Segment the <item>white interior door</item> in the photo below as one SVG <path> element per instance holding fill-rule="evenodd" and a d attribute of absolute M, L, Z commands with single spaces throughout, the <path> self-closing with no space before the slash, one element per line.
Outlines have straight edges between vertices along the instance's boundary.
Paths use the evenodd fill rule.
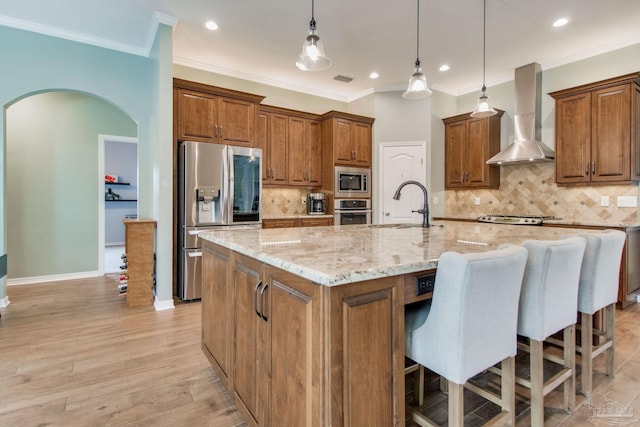
<path fill-rule="evenodd" d="M 389 142 L 380 144 L 379 169 L 379 202 L 378 222 L 383 224 L 398 223 L 422 223 L 422 215 L 410 211 L 420 209 L 423 205 L 423 194 L 420 188 L 414 185 L 403 187 L 401 200 L 393 200 L 393 195 L 401 183 L 410 180 L 419 182 L 429 188 L 427 178 L 427 167 L 429 163 L 427 158 L 426 141 L 417 141 L 415 142 Z"/>

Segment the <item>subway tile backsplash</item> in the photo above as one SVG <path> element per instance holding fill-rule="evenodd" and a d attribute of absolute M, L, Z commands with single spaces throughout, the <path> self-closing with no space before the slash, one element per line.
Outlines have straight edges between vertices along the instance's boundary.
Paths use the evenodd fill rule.
<path fill-rule="evenodd" d="M 445 216 L 457 216 L 474 217 L 486 214 L 514 214 L 547 215 L 565 219 L 586 222 L 638 222 L 638 207 L 617 207 L 617 197 L 638 197 L 638 184 L 558 187 L 554 179 L 554 163 L 537 163 L 539 164 L 506 166 L 501 167 L 501 184 L 499 190 L 446 190 Z M 609 207 L 601 206 L 601 199 L 604 195 L 609 197 Z M 476 197 L 480 199 L 480 205 L 475 204 Z"/>

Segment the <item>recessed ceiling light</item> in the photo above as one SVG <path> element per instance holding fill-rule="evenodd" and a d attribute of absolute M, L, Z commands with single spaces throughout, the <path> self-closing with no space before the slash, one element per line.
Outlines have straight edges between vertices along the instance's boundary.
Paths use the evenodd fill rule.
<path fill-rule="evenodd" d="M 446 71 L 448 71 L 450 68 L 450 66 L 446 64 L 442 64 L 444 65 L 440 66 L 439 70 L 443 72 Z"/>
<path fill-rule="evenodd" d="M 377 79 L 379 77 L 379 73 L 375 72 L 371 72 L 369 75 L 370 78 L 373 79 Z"/>
<path fill-rule="evenodd" d="M 219 29 L 218 24 L 211 20 L 210 20 L 206 22 L 205 25 L 206 28 L 213 31 Z"/>
<path fill-rule="evenodd" d="M 555 21 L 553 24 L 554 27 L 560 27 L 565 25 L 569 22 L 568 18 L 564 18 L 564 17 Z"/>

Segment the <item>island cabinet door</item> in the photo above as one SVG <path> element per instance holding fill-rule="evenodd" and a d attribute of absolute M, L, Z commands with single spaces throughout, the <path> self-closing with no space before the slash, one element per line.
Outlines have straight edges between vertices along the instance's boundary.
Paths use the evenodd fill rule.
<path fill-rule="evenodd" d="M 267 319 L 269 341 L 266 349 L 266 364 L 270 366 L 268 387 L 269 391 L 269 412 L 268 425 L 272 427 L 293 426 L 319 427 L 329 425 L 321 411 L 323 407 L 322 401 L 321 384 L 323 376 L 321 367 L 322 359 L 321 345 L 324 325 L 321 319 L 320 294 L 321 287 L 299 277 L 283 271 L 268 267 L 267 272 L 269 279 L 268 294 L 265 312 Z"/>
<path fill-rule="evenodd" d="M 230 270 L 227 266 L 231 258 L 231 252 L 226 249 L 205 242 L 202 259 L 203 264 L 202 269 L 203 278 L 202 283 L 202 347 L 205 354 L 227 388 L 230 386 L 232 339 L 233 302 L 233 290 Z"/>
<path fill-rule="evenodd" d="M 265 294 L 267 287 L 263 279 L 263 265 L 256 261 L 238 254 L 234 254 L 236 258 L 234 264 L 235 310 L 234 332 L 235 330 L 234 357 L 233 394 L 235 402 L 247 422 L 251 425 L 262 426 L 266 424 L 265 417 L 265 406 L 264 383 L 268 380 L 266 367 L 264 363 L 264 333 L 266 329 L 264 315 Z"/>
<path fill-rule="evenodd" d="M 355 427 L 384 426 L 404 426 L 404 332 L 403 287 L 401 283 L 401 276 L 393 277 L 326 288 L 325 301 L 330 301 L 330 322 L 324 322 L 329 326 L 327 347 L 330 351 L 330 379 L 331 425 Z"/>

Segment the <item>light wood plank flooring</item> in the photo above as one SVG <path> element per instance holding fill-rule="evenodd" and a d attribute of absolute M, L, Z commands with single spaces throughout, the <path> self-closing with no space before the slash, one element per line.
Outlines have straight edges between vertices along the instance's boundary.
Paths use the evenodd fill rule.
<path fill-rule="evenodd" d="M 11 304 L 3 310 L 0 320 L 0 426 L 88 426 L 204 426 L 227 427 L 245 425 L 226 391 L 212 370 L 200 348 L 200 303 L 182 304 L 171 310 L 156 312 L 152 306 L 128 309 L 124 298 L 119 298 L 116 281 L 111 278 L 94 279 L 8 287 L 8 294 Z"/>
<path fill-rule="evenodd" d="M 180 427 L 212 426 L 221 427 L 245 425 L 228 394 L 210 367 L 200 348 L 200 303 L 178 304 L 174 310 L 157 312 L 151 307 L 128 309 L 124 299 L 118 297 L 116 282 L 110 278 L 95 279 L 9 287 L 10 306 L 2 310 L 0 321 L 0 426 L 66 426 L 162 426 Z M 624 311 L 617 311 L 617 376 L 612 382 L 601 372 L 594 376 L 594 392 L 633 411 L 636 419 L 640 419 L 640 304 Z M 578 396 L 579 407 L 572 417 L 553 409 L 554 400 L 562 397 L 558 394 L 548 398 L 545 427 L 561 426 L 612 425 L 587 420 L 594 412 L 584 397 Z M 467 425 L 475 425 L 493 415 L 491 406 L 470 398 L 465 403 Z M 445 396 L 436 393 L 427 398 L 423 410 L 432 414 L 442 411 Z M 529 426 L 528 414 L 524 409 L 526 396 L 519 396 L 518 427 Z M 599 359 L 595 367 L 602 372 L 604 364 Z M 624 425 L 640 426 L 639 421 Z"/>

